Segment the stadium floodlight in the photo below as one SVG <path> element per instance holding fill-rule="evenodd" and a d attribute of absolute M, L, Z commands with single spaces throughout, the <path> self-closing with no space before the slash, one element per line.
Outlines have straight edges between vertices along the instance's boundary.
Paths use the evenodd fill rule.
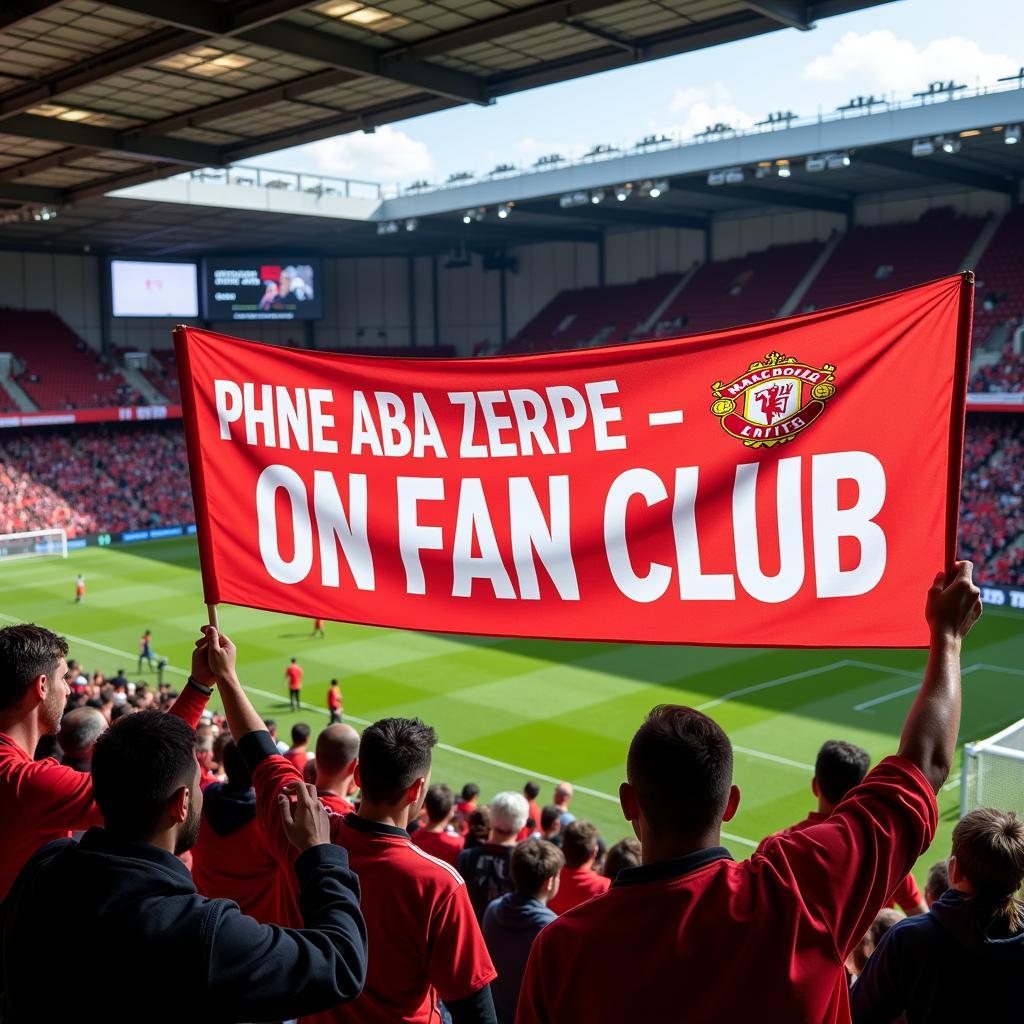
<path fill-rule="evenodd" d="M 588 193 L 584 191 L 578 191 L 571 193 L 567 193 L 560 197 L 559 202 L 560 207 L 564 209 L 579 206 L 584 206 L 590 203 L 590 197 Z"/>
<path fill-rule="evenodd" d="M 1008 145 L 1013 145 L 1019 143 L 1021 138 L 1021 124 L 1013 124 L 1006 127 L 1004 131 L 1004 143 Z"/>
<path fill-rule="evenodd" d="M 915 157 L 931 156 L 935 150 L 934 140 L 926 138 L 921 138 L 913 140 L 911 148 L 911 155 Z"/>
<path fill-rule="evenodd" d="M 633 187 L 632 183 L 627 183 L 619 186 L 615 189 L 615 197 L 617 201 L 622 202 L 626 201 L 631 195 Z"/>
<path fill-rule="evenodd" d="M 816 173 L 826 170 L 826 161 L 824 156 L 820 155 L 807 156 L 805 164 L 805 170 L 810 173 Z"/>
<path fill-rule="evenodd" d="M 57 210 L 48 206 L 43 206 L 33 211 L 32 215 L 34 220 L 38 222 L 43 222 L 48 221 L 57 217 Z"/>
<path fill-rule="evenodd" d="M 511 211 L 513 203 L 509 202 L 500 204 L 497 210 L 497 216 L 501 219 L 507 219 Z"/>
<path fill-rule="evenodd" d="M 411 232 L 415 231 L 418 227 L 418 218 L 409 218 L 405 220 L 404 225 L 406 231 Z"/>
<path fill-rule="evenodd" d="M 953 154 L 958 153 L 961 149 L 961 144 L 960 139 L 944 136 L 938 140 L 941 146 L 942 151 L 947 154 Z"/>
<path fill-rule="evenodd" d="M 786 159 L 781 159 L 776 161 L 776 172 L 779 178 L 789 178 L 791 174 L 790 160 Z"/>
<path fill-rule="evenodd" d="M 473 211 L 465 211 L 462 217 L 462 222 L 467 225 L 473 222 Z"/>
<path fill-rule="evenodd" d="M 600 204 L 605 199 L 606 195 L 605 191 L 601 189 L 597 189 L 592 191 L 590 195 L 590 203 L 594 205 Z"/>
<path fill-rule="evenodd" d="M 851 162 L 850 156 L 848 152 L 837 152 L 825 155 L 826 168 L 829 170 L 837 170 L 850 166 Z"/>
<path fill-rule="evenodd" d="M 713 170 L 708 173 L 707 180 L 707 184 L 710 186 L 720 186 L 725 184 L 725 170 Z"/>
<path fill-rule="evenodd" d="M 733 167 L 725 169 L 725 184 L 738 184 L 744 182 L 745 174 L 743 168 L 739 167 Z"/>
<path fill-rule="evenodd" d="M 656 182 L 652 183 L 648 191 L 648 195 L 652 198 L 657 198 L 669 190 L 669 183 L 665 180 L 661 180 Z"/>
<path fill-rule="evenodd" d="M 378 223 L 377 228 L 377 234 L 380 235 L 393 234 L 398 232 L 399 226 L 396 221 L 388 221 Z"/>

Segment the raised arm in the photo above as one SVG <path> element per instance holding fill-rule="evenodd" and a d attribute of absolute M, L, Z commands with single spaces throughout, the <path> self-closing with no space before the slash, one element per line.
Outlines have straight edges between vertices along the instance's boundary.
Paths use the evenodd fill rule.
<path fill-rule="evenodd" d="M 947 778 L 955 751 L 961 712 L 961 684 L 960 657 L 962 641 L 981 615 L 980 590 L 972 583 L 973 562 L 956 562 L 953 576 L 947 583 L 945 574 L 938 574 L 927 595 L 926 615 L 931 631 L 930 655 L 921 689 L 908 715 L 900 741 L 899 754 L 917 766 L 937 793 Z"/>

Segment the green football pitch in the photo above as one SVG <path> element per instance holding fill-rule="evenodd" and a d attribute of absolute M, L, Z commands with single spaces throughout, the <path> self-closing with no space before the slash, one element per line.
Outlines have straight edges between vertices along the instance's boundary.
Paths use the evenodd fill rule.
<path fill-rule="evenodd" d="M 722 724 L 736 745 L 736 780 L 744 793 L 739 811 L 723 838 L 736 858 L 746 857 L 762 836 L 803 817 L 814 803 L 810 790 L 813 760 L 822 741 L 839 737 L 862 745 L 877 759 L 893 751 L 925 661 L 924 651 L 778 651 L 496 639 L 437 635 L 327 622 L 325 639 L 312 639 L 310 620 L 227 606 L 220 608 L 221 627 L 238 645 L 241 676 L 262 715 L 276 718 L 282 737 L 296 720 L 308 721 L 316 732 L 326 721 L 325 694 L 331 676 L 341 680 L 347 720 L 358 726 L 389 715 L 419 716 L 439 732 L 433 777 L 457 788 L 470 780 L 480 785 L 483 799 L 534 778 L 542 787 L 541 802 L 549 802 L 553 781 L 566 778 L 576 786 L 573 812 L 596 823 L 609 843 L 629 833 L 616 801 L 629 739 L 649 708 L 660 703 L 685 703 L 708 712 Z M 198 628 L 205 620 L 194 541 L 173 540 L 72 552 L 68 560 L 44 558 L 3 563 L 0 622 L 34 621 L 66 634 L 74 656 L 88 669 L 136 674 L 138 639 L 145 628 L 153 629 L 155 651 L 171 660 L 170 681 L 183 684 Z M 989 610 L 964 646 L 965 688 L 962 740 L 980 739 L 1024 715 L 1024 617 L 1010 612 Z M 916 867 L 920 881 L 933 861 L 947 854 L 959 800 L 959 759 L 940 797 L 941 823 L 937 841 Z M 293 655 L 305 669 L 302 713 L 290 714 L 283 671 Z M 73 603 L 74 578 L 84 572 L 88 596 L 81 606 Z"/>

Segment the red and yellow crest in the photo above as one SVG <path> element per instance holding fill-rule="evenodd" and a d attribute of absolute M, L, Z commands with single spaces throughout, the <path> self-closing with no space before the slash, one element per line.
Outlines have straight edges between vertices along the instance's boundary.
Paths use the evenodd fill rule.
<path fill-rule="evenodd" d="M 820 367 L 812 366 L 776 352 L 766 354 L 764 361 L 751 362 L 748 371 L 728 383 L 717 381 L 711 387 L 715 398 L 710 411 L 720 418 L 724 430 L 751 448 L 770 447 L 790 441 L 814 422 L 822 413 L 826 403 L 835 393 L 834 376 L 835 366 L 827 363 Z"/>

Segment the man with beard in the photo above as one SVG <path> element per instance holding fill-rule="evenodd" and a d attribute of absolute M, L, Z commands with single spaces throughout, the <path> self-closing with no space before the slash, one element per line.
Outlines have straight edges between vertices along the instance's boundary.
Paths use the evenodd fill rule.
<path fill-rule="evenodd" d="M 179 856 L 192 846 L 198 834 L 203 800 L 193 729 L 179 719 L 151 709 L 122 718 L 97 742 L 93 758 L 94 795 L 105 825 L 91 828 L 79 843 L 58 839 L 33 855 L 17 877 L 0 912 L 4 1024 L 70 1019 L 79 1015 L 109 1022 L 249 1021 L 276 1020 L 314 1013 L 353 999 L 362 990 L 366 967 L 366 928 L 359 909 L 358 879 L 349 869 L 346 851 L 330 843 L 328 817 L 312 786 L 296 783 L 286 788 L 275 824 L 298 851 L 294 865 L 305 929 L 284 929 L 243 915 L 234 901 L 201 897 Z M 95 949 L 130 951 L 131 958 L 156 970 L 126 970 L 113 986 L 53 985 L 52 961 L 38 954 L 52 938 L 54 923 L 70 921 Z M 170 983 L 155 982 L 162 974 Z"/>
<path fill-rule="evenodd" d="M 34 762 L 33 755 L 41 738 L 58 734 L 69 691 L 66 639 L 33 623 L 0 627 L 0 822 L 4 823 L 0 848 L 0 902 L 5 898 L 18 872 L 32 854 L 44 844 L 101 822 L 100 813 L 94 802 L 92 777 L 48 758 Z M 203 658 L 193 660 L 193 675 L 168 712 L 195 728 L 210 696 L 213 679 Z"/>

